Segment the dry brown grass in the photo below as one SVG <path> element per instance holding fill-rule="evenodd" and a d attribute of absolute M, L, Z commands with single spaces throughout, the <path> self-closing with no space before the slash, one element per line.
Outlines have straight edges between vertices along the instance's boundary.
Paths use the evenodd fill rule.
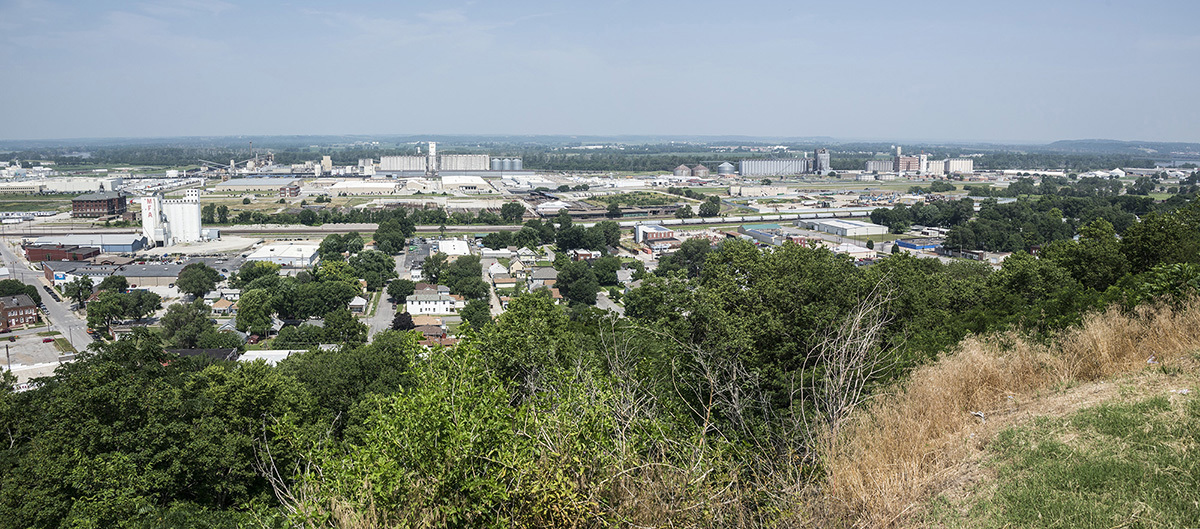
<path fill-rule="evenodd" d="M 825 447 L 827 478 L 821 494 L 838 519 L 857 527 L 894 527 L 908 521 L 964 460 L 983 447 L 989 428 L 970 412 L 982 412 L 985 416 L 1011 409 L 1012 404 L 1069 383 L 1094 381 L 1143 368 L 1151 355 L 1161 362 L 1172 361 L 1200 347 L 1200 300 L 1194 299 L 1180 307 L 1141 307 L 1131 314 L 1114 309 L 1087 316 L 1082 326 L 1064 332 L 1049 345 L 1036 344 L 1011 333 L 966 340 L 957 351 L 940 361 L 916 370 L 901 387 L 876 399 Z"/>

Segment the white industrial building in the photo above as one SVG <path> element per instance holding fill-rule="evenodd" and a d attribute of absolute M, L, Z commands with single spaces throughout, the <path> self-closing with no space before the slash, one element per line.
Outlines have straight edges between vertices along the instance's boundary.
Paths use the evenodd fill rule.
<path fill-rule="evenodd" d="M 465 175 L 461 176 L 448 176 L 441 176 L 441 182 L 442 190 L 449 192 L 480 193 L 496 193 L 495 189 L 482 177 Z"/>
<path fill-rule="evenodd" d="M 425 172 L 427 169 L 427 157 L 423 156 L 386 156 L 381 157 L 379 167 L 381 171 L 416 171 Z"/>
<path fill-rule="evenodd" d="M 967 158 L 952 158 L 945 161 L 946 168 L 945 172 L 949 174 L 968 173 L 973 173 L 973 159 Z"/>
<path fill-rule="evenodd" d="M 442 240 L 437 242 L 436 252 L 445 254 L 450 257 L 465 256 L 470 254 L 469 246 L 466 241 L 450 239 L 452 240 Z"/>
<path fill-rule="evenodd" d="M 312 266 L 318 259 L 319 245 L 303 243 L 274 243 L 262 247 L 245 257 L 249 261 L 264 261 L 274 263 L 284 267 L 302 268 Z"/>
<path fill-rule="evenodd" d="M 137 200 L 141 206 L 143 234 L 147 239 L 161 246 L 168 246 L 184 243 L 198 242 L 202 240 L 201 219 L 201 208 L 199 200 L 199 190 L 189 188 L 182 199 L 165 199 L 159 194 L 141 197 Z"/>
<path fill-rule="evenodd" d="M 803 174 L 813 172 L 814 160 L 806 158 L 794 158 L 792 159 L 761 159 L 743 160 L 739 162 L 741 176 L 771 176 Z"/>
<path fill-rule="evenodd" d="M 894 162 L 891 160 L 868 160 L 865 164 L 865 171 L 869 173 L 886 172 L 892 171 L 894 167 Z"/>
<path fill-rule="evenodd" d="M 116 191 L 122 189 L 124 182 L 124 178 L 119 176 L 109 177 L 60 177 L 13 181 L 0 183 L 0 193 L 11 194 L 71 193 L 90 193 L 104 191 Z"/>
<path fill-rule="evenodd" d="M 485 154 L 462 154 L 458 155 L 441 155 L 438 162 L 440 171 L 484 171 L 489 170 L 490 157 Z"/>
<path fill-rule="evenodd" d="M 346 194 L 347 195 L 388 195 L 395 194 L 398 188 L 401 184 L 393 180 L 350 180 L 338 182 L 328 187 L 328 191 L 334 195 Z"/>
<path fill-rule="evenodd" d="M 805 221 L 800 222 L 807 222 L 809 229 L 815 230 L 833 234 L 839 236 L 846 237 L 876 235 L 882 235 L 888 233 L 888 227 L 858 220 L 824 219 L 825 220 Z"/>
<path fill-rule="evenodd" d="M 788 189 L 784 186 L 730 186 L 729 191 L 730 196 L 750 197 L 782 195 L 787 193 Z"/>

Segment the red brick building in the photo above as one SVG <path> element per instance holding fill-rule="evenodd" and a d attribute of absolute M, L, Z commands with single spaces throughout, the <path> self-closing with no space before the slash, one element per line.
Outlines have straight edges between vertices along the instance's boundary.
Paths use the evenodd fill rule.
<path fill-rule="evenodd" d="M 38 319 L 38 314 L 36 305 L 28 295 L 24 294 L 0 297 L 0 329 L 7 331 L 15 327 L 36 323 Z"/>
<path fill-rule="evenodd" d="M 125 215 L 127 211 L 127 198 L 123 193 L 110 191 L 85 194 L 72 199 L 72 217 L 87 217 L 91 218 L 109 216 Z"/>
<path fill-rule="evenodd" d="M 101 253 L 99 248 L 91 247 L 84 247 L 73 245 L 26 245 L 24 248 L 26 258 L 30 263 L 48 261 L 83 261 L 99 255 Z"/>

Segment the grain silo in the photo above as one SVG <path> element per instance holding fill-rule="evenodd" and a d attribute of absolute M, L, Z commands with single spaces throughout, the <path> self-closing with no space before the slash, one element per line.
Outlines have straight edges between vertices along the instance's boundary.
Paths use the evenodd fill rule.
<path fill-rule="evenodd" d="M 735 169 L 734 165 L 728 162 L 723 162 L 718 166 L 717 171 L 718 176 L 729 176 L 734 174 Z"/>
<path fill-rule="evenodd" d="M 692 169 L 691 174 L 694 177 L 699 177 L 704 178 L 709 177 L 710 171 L 707 167 L 701 164 L 696 166 Z"/>

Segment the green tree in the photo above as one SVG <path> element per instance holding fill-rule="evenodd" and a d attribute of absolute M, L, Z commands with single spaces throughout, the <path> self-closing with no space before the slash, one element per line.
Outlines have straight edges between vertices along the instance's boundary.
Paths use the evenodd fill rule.
<path fill-rule="evenodd" d="M 866 243 L 866 247 L 869 249 L 874 249 L 875 245 L 874 241 L 872 239 L 868 239 Z"/>
<path fill-rule="evenodd" d="M 525 206 L 517 202 L 506 202 L 501 208 L 500 217 L 508 224 L 520 224 L 522 218 L 526 212 Z"/>
<path fill-rule="evenodd" d="M 236 318 L 236 327 L 240 331 L 261 336 L 267 336 L 271 330 L 272 322 L 272 301 L 271 294 L 264 290 L 255 289 L 244 292 L 240 297 L 238 303 L 238 310 Z"/>
<path fill-rule="evenodd" d="M 348 262 L 359 276 L 367 280 L 367 288 L 373 291 L 381 289 L 386 281 L 397 277 L 395 260 L 386 253 L 375 250 L 369 250 L 356 253 Z"/>
<path fill-rule="evenodd" d="M 405 279 L 395 279 L 388 284 L 387 291 L 388 296 L 394 301 L 398 303 L 404 303 L 406 298 L 415 292 L 415 282 Z"/>
<path fill-rule="evenodd" d="M 203 224 L 213 224 L 215 221 L 216 204 L 210 203 L 203 206 L 201 212 L 201 220 Z"/>
<path fill-rule="evenodd" d="M 251 204 L 251 202 L 250 198 L 246 197 L 247 198 L 243 198 L 242 203 L 243 205 L 247 205 Z"/>
<path fill-rule="evenodd" d="M 694 217 L 695 215 L 694 211 L 690 204 L 686 204 L 676 210 L 675 215 L 676 218 L 685 219 Z"/>
<path fill-rule="evenodd" d="M 86 276 L 81 276 L 70 282 L 63 285 L 62 290 L 64 296 L 74 301 L 77 305 L 82 306 L 87 299 L 90 298 L 93 292 L 93 283 L 91 278 Z"/>
<path fill-rule="evenodd" d="M 394 317 L 391 326 L 391 330 L 402 331 L 408 331 L 416 328 L 411 314 L 407 312 L 400 312 Z"/>
<path fill-rule="evenodd" d="M 33 285 L 28 285 L 15 279 L 0 280 L 0 296 L 5 296 L 25 294 L 29 296 L 35 303 L 41 303 L 41 298 L 37 287 Z"/>
<path fill-rule="evenodd" d="M 102 280 L 96 289 L 101 290 L 122 293 L 128 290 L 129 284 L 127 280 L 124 276 L 116 275 L 110 275 Z"/>
<path fill-rule="evenodd" d="M 177 288 L 182 292 L 192 295 L 197 298 L 200 298 L 215 288 L 216 283 L 220 278 L 220 273 L 203 263 L 192 263 L 185 266 L 180 272 L 176 282 Z"/>
<path fill-rule="evenodd" d="M 138 290 L 126 293 L 122 293 L 120 299 L 122 307 L 123 317 L 140 320 L 152 314 L 161 308 L 161 296 L 155 293 L 144 290 Z"/>
<path fill-rule="evenodd" d="M 702 217 L 713 217 L 719 215 L 720 211 L 720 207 L 719 204 L 709 201 L 705 201 L 699 208 L 699 215 Z"/>
<path fill-rule="evenodd" d="M 1129 263 L 1121 251 L 1121 244 L 1112 225 L 1104 219 L 1098 219 L 1080 229 L 1079 241 L 1065 240 L 1055 241 L 1043 248 L 1040 258 L 1049 260 L 1065 270 L 1084 286 L 1100 292 L 1117 283 L 1129 270 Z"/>
<path fill-rule="evenodd" d="M 251 284 L 256 280 L 263 277 L 272 276 L 278 277 L 281 266 L 275 263 L 264 261 L 247 261 L 241 267 L 235 276 L 230 279 L 230 284 L 238 288 L 244 288 Z"/>
<path fill-rule="evenodd" d="M 594 306 L 599 288 L 599 284 L 595 274 L 585 261 L 569 261 L 559 269 L 558 278 L 556 284 L 564 298 L 570 301 Z"/>
<path fill-rule="evenodd" d="M 616 201 L 609 203 L 605 216 L 609 218 L 619 218 L 623 216 L 622 210 Z"/>
<path fill-rule="evenodd" d="M 122 295 L 111 291 L 101 291 L 96 299 L 88 304 L 87 309 L 87 323 L 89 328 L 100 330 L 106 330 L 111 326 L 114 321 L 121 319 L 124 315 L 124 308 L 121 299 Z"/>
<path fill-rule="evenodd" d="M 201 337 L 205 332 L 213 329 L 213 325 L 210 320 L 210 307 L 200 299 L 190 303 L 178 303 L 169 306 L 160 323 L 163 338 L 169 348 L 196 348 Z"/>
<path fill-rule="evenodd" d="M 440 284 L 443 278 L 443 274 L 447 268 L 447 256 L 439 252 L 427 256 L 424 260 L 422 266 L 422 276 L 425 281 L 431 284 Z"/>
<path fill-rule="evenodd" d="M 606 256 L 595 260 L 591 266 L 599 284 L 603 286 L 609 286 L 616 285 L 618 281 L 617 272 L 622 266 L 621 260 L 614 256 Z"/>
<path fill-rule="evenodd" d="M 229 210 L 228 206 L 222 204 L 217 207 L 217 223 L 222 224 L 228 224 L 228 220 Z"/>
<path fill-rule="evenodd" d="M 470 323 L 473 328 L 478 329 L 483 329 L 491 320 L 490 305 L 488 301 L 484 299 L 473 299 L 467 303 L 465 307 L 460 311 L 460 315 L 463 321 Z"/>
<path fill-rule="evenodd" d="M 345 307 L 329 312 L 324 316 L 325 332 L 327 339 L 335 343 L 349 344 L 353 345 L 365 343 L 367 336 L 368 329 L 366 325 L 359 321 Z"/>

